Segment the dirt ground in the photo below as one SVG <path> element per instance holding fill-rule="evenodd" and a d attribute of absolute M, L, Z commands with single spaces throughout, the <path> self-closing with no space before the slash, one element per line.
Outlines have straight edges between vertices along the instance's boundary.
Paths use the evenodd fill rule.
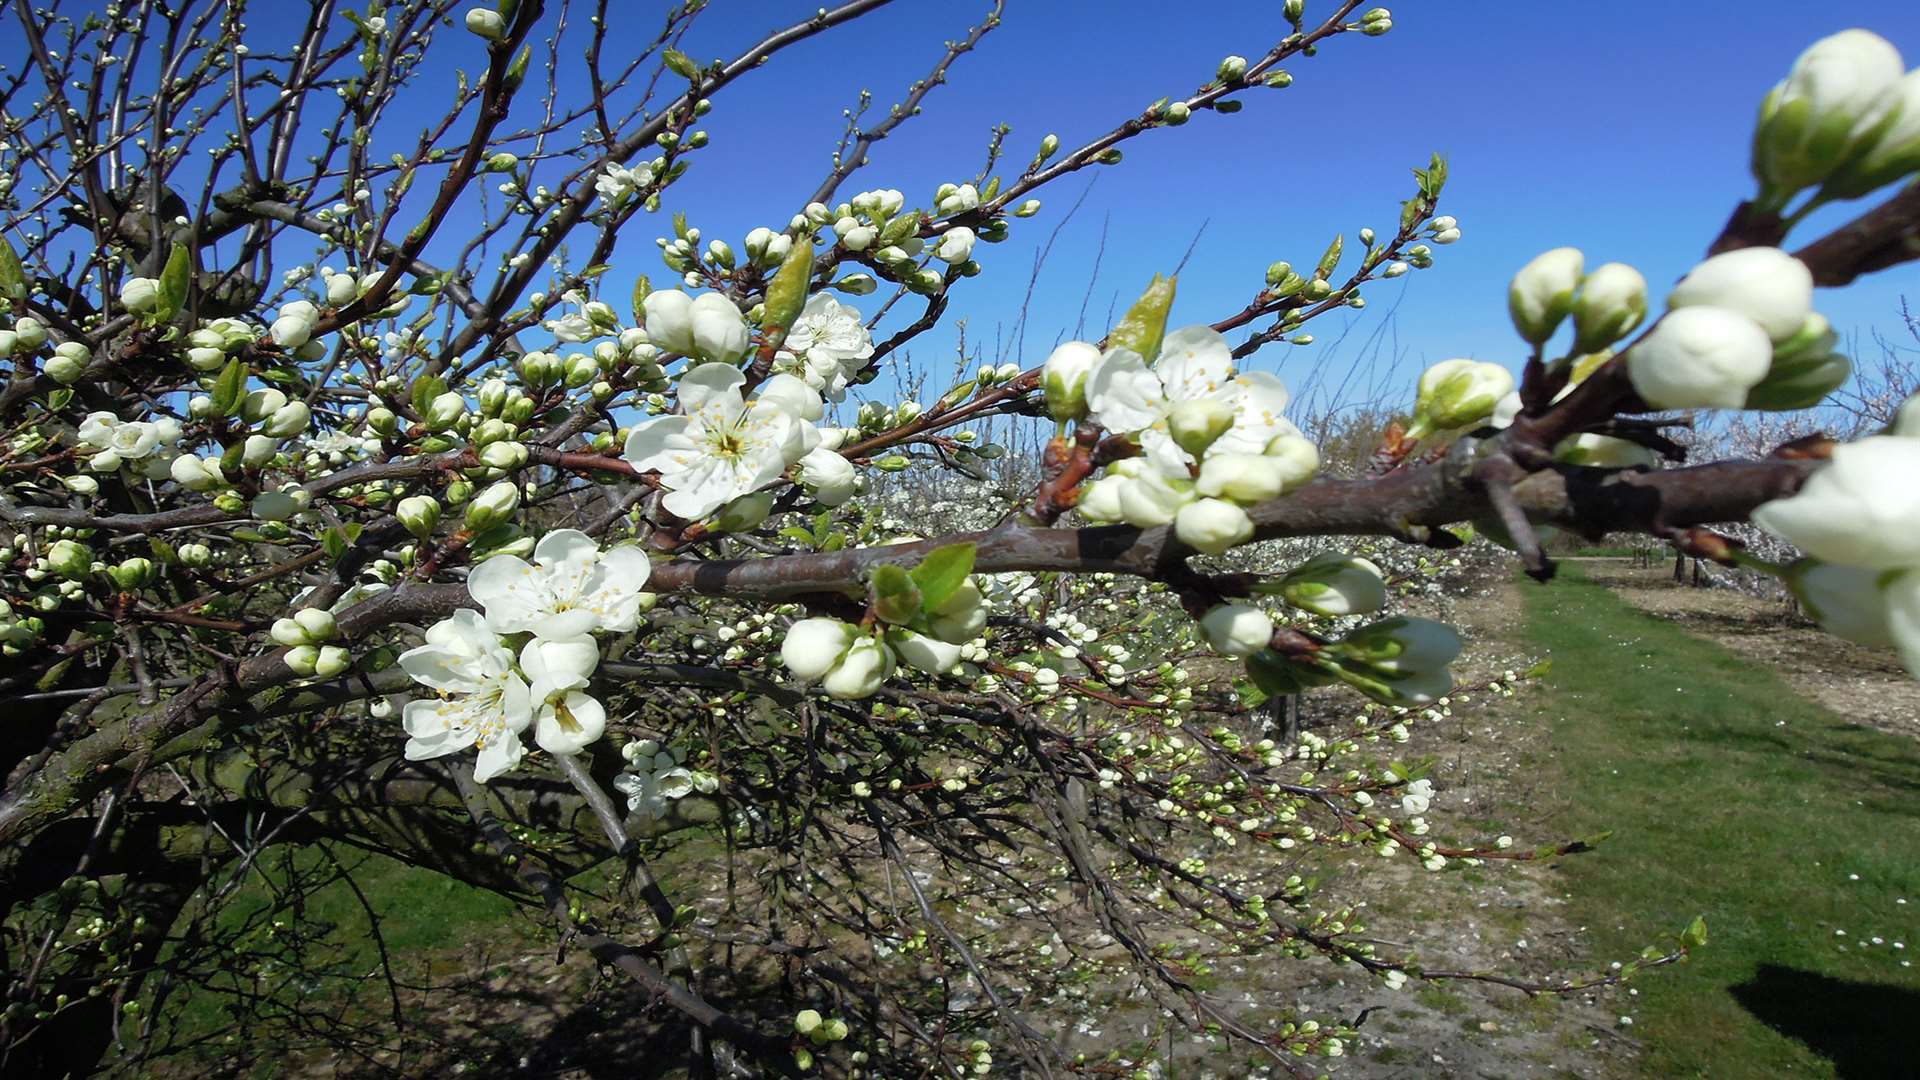
<path fill-rule="evenodd" d="M 1816 624 L 1776 601 L 1759 598 L 1726 588 L 1701 588 L 1673 582 L 1668 563 L 1639 569 L 1631 559 L 1581 560 L 1585 573 L 1631 604 L 1772 669 L 1799 693 L 1843 716 L 1885 732 L 1920 738 L 1920 682 L 1909 677 L 1891 652 L 1866 648 L 1826 634 Z"/>
<path fill-rule="evenodd" d="M 1378 1009 L 1362 1026 L 1357 1052 L 1328 1072 L 1335 1077 L 1374 1080 L 1571 1077 L 1593 1080 L 1630 1074 L 1636 1046 L 1617 1024 L 1631 992 L 1612 990 L 1532 997 L 1509 987 L 1463 980 L 1409 985 L 1399 995 L 1385 995 L 1376 987 L 1322 986 L 1315 997 Z M 1542 982 L 1593 974 L 1606 960 L 1590 955 L 1582 930 L 1567 920 L 1551 864 L 1520 862 L 1427 873 L 1409 859 L 1349 867 L 1366 875 L 1370 906 L 1382 909 L 1381 930 L 1390 924 L 1409 937 L 1381 947 L 1402 954 L 1411 945 L 1430 970 L 1489 971 Z M 1435 758 L 1433 820 L 1452 840 L 1483 844 L 1555 804 L 1541 767 L 1550 752 L 1545 731 L 1518 721 L 1521 700 L 1455 694 L 1452 716 L 1416 727 L 1405 755 Z M 1418 613 L 1452 622 L 1472 644 L 1456 670 L 1463 683 L 1481 684 L 1530 667 L 1537 659 L 1519 642 L 1519 587 L 1502 571 L 1453 595 L 1427 602 Z M 1516 846 L 1543 845 L 1563 837 L 1516 834 Z"/>

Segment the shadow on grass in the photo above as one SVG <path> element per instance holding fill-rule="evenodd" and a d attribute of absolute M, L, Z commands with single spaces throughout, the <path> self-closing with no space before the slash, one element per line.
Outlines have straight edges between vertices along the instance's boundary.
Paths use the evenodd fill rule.
<path fill-rule="evenodd" d="M 1840 1080 L 1872 1080 L 1914 1076 L 1920 1068 L 1920 992 L 1894 985 L 1844 980 L 1785 966 L 1763 963 L 1751 979 L 1730 988 L 1730 993 L 1749 1013 L 1782 1034 L 1802 1042 L 1831 1062 Z"/>

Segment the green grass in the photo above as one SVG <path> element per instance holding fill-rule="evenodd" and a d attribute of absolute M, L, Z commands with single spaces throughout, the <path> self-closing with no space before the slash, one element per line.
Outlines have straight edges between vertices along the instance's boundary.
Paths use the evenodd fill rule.
<path fill-rule="evenodd" d="M 1629 1033 L 1645 1044 L 1644 1073 L 1656 1077 L 1913 1076 L 1920 1067 L 1920 968 L 1900 966 L 1920 956 L 1920 741 L 1880 734 L 1800 698 L 1769 671 L 1667 623 L 1646 617 L 1568 565 L 1552 586 L 1523 588 L 1527 638 L 1556 661 L 1536 708 L 1552 734 L 1557 787 L 1569 803 L 1548 823 L 1576 836 L 1612 830 L 1597 851 L 1564 860 L 1561 868 L 1575 924 L 1586 926 L 1598 961 L 1631 959 L 1646 944 L 1667 942 L 1697 914 L 1706 915 L 1711 940 L 1689 963 L 1652 971 L 1635 981 L 1639 996 L 1614 999 L 1635 1021 Z"/>
<path fill-rule="evenodd" d="M 336 973 L 310 981 L 270 982 L 283 1002 L 323 1000 L 329 1008 L 379 1010 L 386 1009 L 385 979 L 375 974 L 381 955 L 366 910 L 370 906 L 379 919 L 379 931 L 397 975 L 404 981 L 425 981 L 427 966 L 454 954 L 466 941 L 514 933 L 516 905 L 506 898 L 425 869 L 410 866 L 384 856 L 342 847 L 337 850 L 366 899 L 366 904 L 345 881 L 336 881 L 306 893 L 301 902 L 299 924 L 319 936 L 307 945 L 308 959 Z M 252 875 L 214 920 L 223 931 L 240 934 L 243 947 L 270 948 L 272 923 L 295 918 L 275 903 L 276 890 L 285 886 L 290 868 L 277 851 L 262 859 Z M 187 1037 L 230 1029 L 230 995 L 204 990 L 181 1002 L 180 1031 Z M 320 869 L 326 857 L 318 848 L 307 848 L 291 854 L 293 866 L 308 874 Z M 277 1060 L 268 1058 L 254 1075 L 278 1075 Z"/>

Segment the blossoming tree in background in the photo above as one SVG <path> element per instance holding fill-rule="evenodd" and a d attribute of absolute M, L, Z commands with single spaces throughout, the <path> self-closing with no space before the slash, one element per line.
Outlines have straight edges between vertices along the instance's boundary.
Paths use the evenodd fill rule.
<path fill-rule="evenodd" d="M 672 7 L 654 28 L 613 5 L 374 3 L 243 25 L 237 6 L 124 4 L 80 16 L 19 6 L 8 49 L 0 222 L 0 424 L 0 683 L 9 699 L 0 830 L 7 987 L 0 1053 L 9 1071 L 135 1067 L 173 1051 L 188 990 L 270 967 L 225 936 L 217 912 L 272 848 L 346 843 L 521 900 L 658 1003 L 693 1075 L 986 1075 L 996 1054 L 1036 1076 L 1082 1070 L 1027 1006 L 1091 1010 L 1096 983 L 1136 985 L 1171 1020 L 1240 1043 L 1281 1069 L 1343 1052 L 1352 1028 L 1301 1000 L 1230 1006 L 1197 977 L 1220 951 L 1349 966 L 1396 990 L 1412 979 L 1493 979 L 1547 992 L 1615 982 L 1702 944 L 1700 925 L 1625 971 L 1549 984 L 1429 967 L 1366 941 L 1358 911 L 1314 887 L 1318 852 L 1408 853 L 1427 869 L 1570 850 L 1429 839 L 1433 783 L 1394 756 L 1409 727 L 1450 708 L 1461 638 L 1445 624 L 1394 612 L 1382 547 L 1445 552 L 1484 532 L 1544 579 L 1543 530 L 1633 531 L 1784 576 L 1834 633 L 1920 655 L 1920 405 L 1857 444 L 1804 438 L 1757 460 L 1683 463 L 1662 431 L 1676 409 L 1806 409 L 1849 377 L 1814 293 L 1920 257 L 1920 74 L 1862 29 L 1817 42 L 1765 101 L 1752 163 L 1760 187 L 1662 303 L 1635 269 L 1558 248 L 1520 268 L 1510 291 L 1518 368 L 1450 359 L 1419 377 L 1413 409 L 1355 476 L 1330 477 L 1257 354 L 1330 312 L 1361 309 L 1366 285 L 1428 267 L 1463 230 L 1441 210 L 1448 170 L 1434 157 L 1386 230 L 1333 241 L 1312 265 L 1279 263 L 1213 323 L 1168 327 L 1176 281 L 1157 278 L 1101 340 L 1064 342 L 1044 358 L 992 357 L 925 403 L 890 399 L 889 363 L 948 312 L 1056 179 L 1120 162 L 1121 144 L 1287 87 L 1286 62 L 1389 32 L 1391 15 L 1350 2 L 1278 4 L 1277 41 L 1072 150 L 1050 135 L 1023 161 L 1000 134 L 986 169 L 917 197 L 887 187 L 842 194 L 869 154 L 999 22 L 999 4 L 880 120 L 855 124 L 814 197 L 731 245 L 677 214 L 641 272 L 638 241 L 681 182 L 752 183 L 703 173 L 704 119 L 782 50 L 886 6 L 858 0 L 808 16 L 729 59 L 699 62 L 676 47 L 703 5 Z M 980 433 L 1008 417 L 1049 426 L 1037 484 L 969 532 L 929 515 L 909 527 L 865 504 L 878 476 L 980 466 L 1001 452 Z M 1270 738 L 1259 703 L 1324 687 L 1371 701 L 1333 732 Z M 1789 566 L 1760 562 L 1706 527 L 1752 519 L 1807 553 Z M 453 106 L 415 133 L 428 58 L 462 67 Z M 1812 207 L 1891 193 L 1827 237 L 1792 236 Z M 540 74 L 560 54 L 587 58 L 583 99 Z M 786 989 L 754 997 L 728 989 L 773 966 Z M 696 839 L 724 866 L 676 856 Z M 1348 537 L 1307 552 L 1272 541 Z"/>

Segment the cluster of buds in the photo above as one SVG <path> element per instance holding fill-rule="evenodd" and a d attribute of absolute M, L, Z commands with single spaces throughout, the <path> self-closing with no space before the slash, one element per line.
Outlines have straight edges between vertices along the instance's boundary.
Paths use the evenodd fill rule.
<path fill-rule="evenodd" d="M 860 699 L 876 693 L 901 663 L 930 674 L 953 673 L 985 628 L 988 611 L 981 588 L 969 577 L 937 581 L 923 574 L 917 578 L 896 566 L 882 566 L 871 583 L 873 610 L 879 624 L 876 634 L 835 618 L 817 617 L 799 620 L 788 630 L 781 647 L 782 662 L 800 679 L 818 683 L 829 696 L 841 699 Z M 940 562 L 930 555 L 927 566 Z"/>
<path fill-rule="evenodd" d="M 1819 185 L 1816 195 L 1795 217 L 1827 201 L 1860 197 L 1920 170 L 1920 69 L 1908 72 L 1897 49 L 1884 38 L 1863 29 L 1849 29 L 1820 40 L 1799 56 L 1788 75 L 1765 96 L 1753 144 L 1752 171 L 1760 183 L 1759 209 L 1779 213 L 1798 192 Z"/>
<path fill-rule="evenodd" d="M 282 658 L 289 669 L 302 676 L 331 677 L 345 671 L 350 666 L 351 656 L 346 648 L 328 643 L 337 636 L 338 630 L 334 616 L 327 610 L 319 608 L 304 608 L 287 617 L 276 619 L 268 633 L 272 641 L 289 648 Z"/>
<path fill-rule="evenodd" d="M 1813 278 L 1805 264 L 1779 248 L 1753 247 L 1722 253 L 1699 264 L 1678 283 L 1668 299 L 1669 313 L 1626 353 L 1627 371 L 1640 397 L 1655 408 L 1799 408 L 1816 403 L 1848 378 L 1852 366 L 1834 347 L 1837 341 L 1826 320 L 1812 310 Z"/>

